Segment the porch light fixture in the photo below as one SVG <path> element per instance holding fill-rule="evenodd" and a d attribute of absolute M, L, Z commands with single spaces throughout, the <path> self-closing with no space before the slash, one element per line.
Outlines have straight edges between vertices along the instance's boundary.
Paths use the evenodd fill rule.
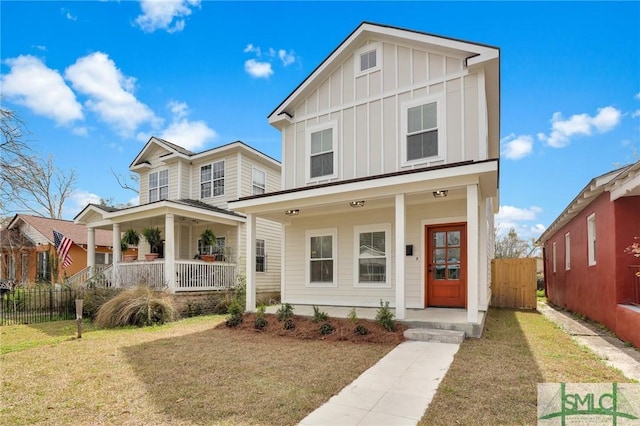
<path fill-rule="evenodd" d="M 350 206 L 354 208 L 363 207 L 365 203 L 365 201 L 352 201 L 348 204 L 350 204 Z"/>
<path fill-rule="evenodd" d="M 438 191 L 433 191 L 433 194 L 434 198 L 442 198 L 447 197 L 448 193 L 448 190 L 436 190 Z"/>
<path fill-rule="evenodd" d="M 284 211 L 285 215 L 290 216 L 295 216 L 299 215 L 299 209 L 289 209 Z"/>

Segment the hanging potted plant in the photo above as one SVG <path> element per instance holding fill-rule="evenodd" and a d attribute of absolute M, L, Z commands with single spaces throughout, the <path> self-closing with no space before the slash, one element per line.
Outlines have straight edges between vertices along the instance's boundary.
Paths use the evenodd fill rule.
<path fill-rule="evenodd" d="M 211 229 L 207 228 L 200 235 L 201 243 L 204 248 L 214 245 L 216 241 L 216 237 L 214 233 Z M 215 255 L 210 253 L 201 253 L 199 258 L 205 261 L 211 262 L 215 260 Z"/>
<path fill-rule="evenodd" d="M 121 241 L 121 250 L 123 254 L 123 260 L 126 262 L 131 262 L 137 259 L 137 254 L 125 254 L 126 249 L 127 250 L 132 246 L 138 247 L 140 236 L 134 229 L 130 228 L 130 229 L 126 230 L 123 235 Z"/>
<path fill-rule="evenodd" d="M 159 228 L 155 227 L 147 227 L 142 230 L 142 234 L 150 246 L 150 253 L 145 254 L 145 258 L 148 260 L 156 260 L 159 256 L 159 251 L 162 241 L 161 232 Z"/>

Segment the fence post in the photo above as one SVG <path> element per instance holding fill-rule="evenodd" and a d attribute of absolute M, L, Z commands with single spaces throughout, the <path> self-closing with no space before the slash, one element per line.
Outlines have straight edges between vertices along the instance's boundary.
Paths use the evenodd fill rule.
<path fill-rule="evenodd" d="M 76 312 L 77 332 L 78 338 L 82 338 L 82 321 L 83 303 L 83 299 L 76 298 L 75 301 Z"/>

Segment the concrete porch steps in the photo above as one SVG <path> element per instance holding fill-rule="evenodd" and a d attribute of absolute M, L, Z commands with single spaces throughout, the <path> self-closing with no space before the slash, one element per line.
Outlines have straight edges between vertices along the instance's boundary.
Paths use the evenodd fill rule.
<path fill-rule="evenodd" d="M 409 328 L 404 333 L 404 337 L 409 340 L 427 342 L 450 343 L 454 343 L 459 344 L 463 342 L 465 337 L 465 332 L 458 330 L 449 330 L 430 328 Z"/>

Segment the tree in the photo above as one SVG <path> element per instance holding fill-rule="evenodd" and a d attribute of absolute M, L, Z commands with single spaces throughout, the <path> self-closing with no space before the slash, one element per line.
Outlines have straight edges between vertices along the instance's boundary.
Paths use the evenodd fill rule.
<path fill-rule="evenodd" d="M 111 171 L 117 182 L 121 188 L 129 190 L 137 194 L 139 193 L 139 175 L 136 173 L 130 172 L 128 177 L 116 173 L 112 168 Z"/>
<path fill-rule="evenodd" d="M 501 237 L 497 235 L 497 228 L 496 226 L 495 247 L 495 258 L 519 258 L 530 257 L 537 249 L 532 238 L 530 241 L 519 238 L 514 228 L 512 227 L 507 234 Z"/>
<path fill-rule="evenodd" d="M 65 202 L 72 194 L 76 181 L 75 170 L 65 171 L 56 167 L 51 155 L 41 158 L 32 151 L 25 141 L 25 137 L 28 133 L 23 123 L 13 111 L 0 109 L 0 130 L 2 134 L 2 141 L 0 145 L 0 204 L 3 211 L 16 210 L 25 211 L 38 215 L 58 219 L 62 218 L 63 206 Z"/>

